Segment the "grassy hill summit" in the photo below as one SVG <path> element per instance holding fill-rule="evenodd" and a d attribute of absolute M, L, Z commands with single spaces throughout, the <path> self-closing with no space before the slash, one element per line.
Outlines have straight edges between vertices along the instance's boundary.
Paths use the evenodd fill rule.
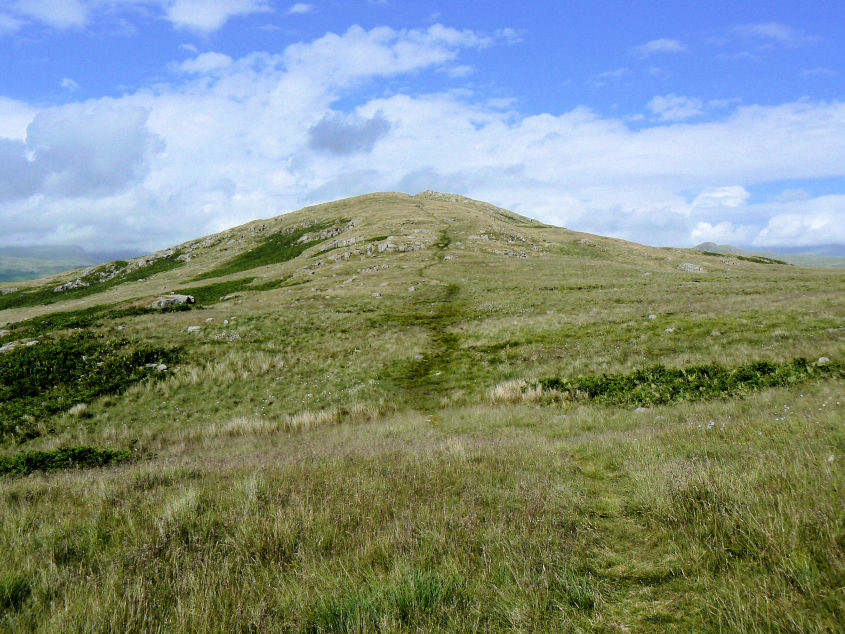
<path fill-rule="evenodd" d="M 845 620 L 845 415 L 845 273 L 789 265 L 775 259 L 641 245 L 559 228 L 462 196 L 427 191 L 414 196 L 388 192 L 341 200 L 254 222 L 147 255 L 24 282 L 0 283 L 0 629 L 12 631 L 551 631 L 639 632 L 740 631 L 835 632 Z M 154 308 L 155 301 L 188 294 L 195 302 Z"/>

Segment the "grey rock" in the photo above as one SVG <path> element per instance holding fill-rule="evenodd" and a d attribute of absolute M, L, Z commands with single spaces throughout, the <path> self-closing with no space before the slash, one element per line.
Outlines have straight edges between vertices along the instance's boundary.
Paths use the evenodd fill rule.
<path fill-rule="evenodd" d="M 665 333 L 673 333 L 675 330 L 675 328 L 673 327 L 669 327 L 664 330 Z"/>
<path fill-rule="evenodd" d="M 160 297 L 150 304 L 152 308 L 161 308 L 169 306 L 189 304 L 195 304 L 195 298 L 190 295 L 172 294 Z"/>
<path fill-rule="evenodd" d="M 705 269 L 697 265 L 690 263 L 681 263 L 676 267 L 680 270 L 690 272 L 705 272 Z"/>
<path fill-rule="evenodd" d="M 79 279 L 74 280 L 58 286 L 53 289 L 53 292 L 62 292 L 67 290 L 71 290 L 90 286 L 90 284 L 78 278 Z"/>
<path fill-rule="evenodd" d="M 829 363 L 830 363 L 830 359 L 827 357 L 822 356 L 816 361 L 816 365 L 819 366 L 825 365 Z"/>
<path fill-rule="evenodd" d="M 15 288 L 7 288 L 9 289 L 4 289 L 0 290 L 0 294 L 5 295 L 13 293 L 17 291 L 19 289 Z"/>
<path fill-rule="evenodd" d="M 201 326 L 189 326 L 186 328 L 186 332 L 192 333 L 193 332 L 198 332 L 201 330 Z"/>

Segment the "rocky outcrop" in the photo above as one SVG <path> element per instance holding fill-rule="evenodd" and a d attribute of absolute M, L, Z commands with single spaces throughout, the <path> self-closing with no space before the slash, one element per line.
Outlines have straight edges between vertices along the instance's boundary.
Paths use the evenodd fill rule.
<path fill-rule="evenodd" d="M 90 286 L 89 282 L 86 282 L 79 278 L 75 279 L 77 280 L 70 281 L 56 287 L 52 290 L 56 293 Z"/>
<path fill-rule="evenodd" d="M 676 267 L 680 270 L 688 272 L 705 272 L 705 269 L 697 265 L 690 263 L 681 263 Z"/>
<path fill-rule="evenodd" d="M 150 304 L 151 308 L 162 308 L 170 306 L 191 304 L 195 304 L 195 298 L 190 295 L 170 294 L 159 298 Z"/>

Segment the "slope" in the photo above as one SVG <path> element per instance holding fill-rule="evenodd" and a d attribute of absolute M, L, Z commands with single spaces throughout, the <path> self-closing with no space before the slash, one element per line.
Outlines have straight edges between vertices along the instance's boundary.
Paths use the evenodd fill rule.
<path fill-rule="evenodd" d="M 843 617 L 842 580 L 842 380 L 845 278 L 841 272 L 709 256 L 692 250 L 660 249 L 556 228 L 462 196 L 426 192 L 415 196 L 385 192 L 319 205 L 185 243 L 150 256 L 41 280 L 2 297 L 0 373 L 5 391 L 2 405 L 4 476 L 0 538 L 10 552 L 0 565 L 2 623 L 12 631 L 98 629 L 357 631 L 431 630 L 750 631 L 762 621 L 776 630 L 833 631 Z M 157 311 L 149 303 L 168 291 L 191 293 L 198 302 L 185 310 Z"/>

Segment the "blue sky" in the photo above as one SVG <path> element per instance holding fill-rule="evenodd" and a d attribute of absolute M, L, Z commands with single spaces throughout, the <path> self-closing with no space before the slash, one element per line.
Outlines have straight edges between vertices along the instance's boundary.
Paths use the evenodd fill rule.
<path fill-rule="evenodd" d="M 479 0 L 460 2 L 217 0 L 7 0 L 0 5 L 0 217 L 0 244 L 76 243 L 91 248 L 157 249 L 259 217 L 268 217 L 317 202 L 377 190 L 445 190 L 483 199 L 557 225 L 658 245 L 688 246 L 707 240 L 762 248 L 845 246 L 845 14 L 833 2 L 534 2 L 527 5 Z"/>

